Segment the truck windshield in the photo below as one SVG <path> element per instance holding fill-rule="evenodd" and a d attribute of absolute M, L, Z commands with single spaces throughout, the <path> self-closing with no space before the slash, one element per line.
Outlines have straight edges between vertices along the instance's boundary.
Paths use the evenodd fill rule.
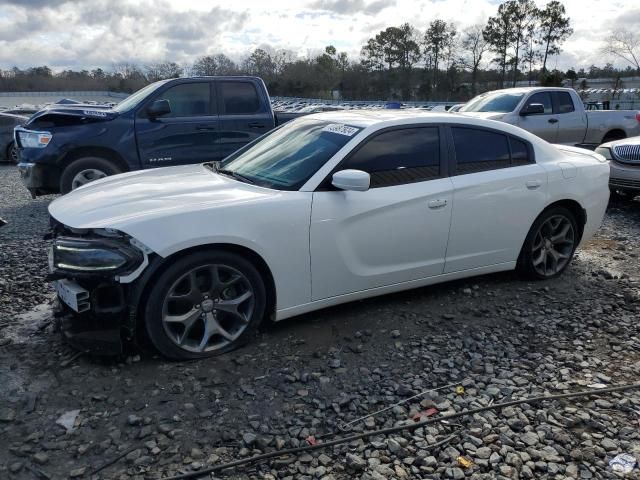
<path fill-rule="evenodd" d="M 120 113 L 127 112 L 134 108 L 150 94 L 165 83 L 167 81 L 160 81 L 148 85 L 139 90 L 128 97 L 116 105 L 113 109 L 114 110 Z"/>
<path fill-rule="evenodd" d="M 508 113 L 514 111 L 516 107 L 523 97 L 525 93 L 495 93 L 482 95 L 472 100 L 460 109 L 461 112 L 487 112 Z"/>
<path fill-rule="evenodd" d="M 299 119 L 290 122 L 262 137 L 256 142 L 226 158 L 221 163 L 219 171 L 261 186 L 282 190 L 297 190 L 323 165 L 362 129 L 356 127 L 324 121 L 305 119 Z"/>

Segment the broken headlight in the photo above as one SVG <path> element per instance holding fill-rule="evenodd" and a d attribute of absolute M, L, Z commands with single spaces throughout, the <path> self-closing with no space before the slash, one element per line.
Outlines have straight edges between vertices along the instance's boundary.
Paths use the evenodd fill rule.
<path fill-rule="evenodd" d="M 51 250 L 50 262 L 52 270 L 61 270 L 80 273 L 117 273 L 134 270 L 143 260 L 142 252 L 134 247 L 115 240 L 97 238 L 79 239 L 67 237 L 60 237 L 55 240 Z"/>
<path fill-rule="evenodd" d="M 18 137 L 19 141 L 19 145 L 23 148 L 43 148 L 47 146 L 50 142 L 52 138 L 52 134 L 48 132 L 43 132 L 31 131 L 20 129 L 16 129 L 16 133 Z"/>

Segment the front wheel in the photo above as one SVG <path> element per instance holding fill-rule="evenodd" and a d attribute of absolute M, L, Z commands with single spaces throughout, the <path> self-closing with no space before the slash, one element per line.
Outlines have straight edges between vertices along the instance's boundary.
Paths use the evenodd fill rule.
<path fill-rule="evenodd" d="M 533 224 L 526 238 L 519 257 L 517 267 L 518 271 L 533 279 L 549 279 L 559 276 L 569 264 L 577 247 L 580 235 L 574 214 L 569 210 L 563 207 L 554 207 L 542 213 Z"/>
<path fill-rule="evenodd" d="M 95 180 L 120 173 L 120 169 L 112 162 L 103 158 L 97 157 L 86 157 L 75 160 L 63 170 L 60 180 L 60 189 L 61 193 L 65 194 Z"/>
<path fill-rule="evenodd" d="M 251 262 L 236 254 L 222 251 L 218 252 L 199 252 L 180 259 L 167 268 L 154 283 L 144 307 L 144 317 L 146 330 L 151 341 L 160 353 L 172 359 L 189 359 L 202 358 L 228 352 L 246 343 L 261 321 L 265 313 L 266 297 L 264 283 L 260 274 Z"/>

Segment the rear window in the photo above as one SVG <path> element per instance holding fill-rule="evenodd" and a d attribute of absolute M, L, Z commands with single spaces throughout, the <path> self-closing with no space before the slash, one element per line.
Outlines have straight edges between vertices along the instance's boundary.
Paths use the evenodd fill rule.
<path fill-rule="evenodd" d="M 573 112 L 575 110 L 573 101 L 569 93 L 565 92 L 554 92 L 557 113 L 560 114 Z"/>
<path fill-rule="evenodd" d="M 452 132 L 456 156 L 456 165 L 455 174 L 460 175 L 529 164 L 534 162 L 529 145 L 522 140 L 496 132 L 474 128 L 452 127 Z"/>
<path fill-rule="evenodd" d="M 250 114 L 258 112 L 260 108 L 260 104 L 257 91 L 253 83 L 247 82 L 220 82 L 219 85 L 223 108 L 223 113 L 230 115 L 246 114 Z"/>

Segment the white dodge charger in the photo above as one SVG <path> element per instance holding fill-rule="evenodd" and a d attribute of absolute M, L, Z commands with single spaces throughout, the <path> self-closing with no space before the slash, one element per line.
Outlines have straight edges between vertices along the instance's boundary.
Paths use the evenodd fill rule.
<path fill-rule="evenodd" d="M 523 130 L 505 123 L 447 115 L 396 111 L 334 112 L 307 116 L 281 126 L 217 164 L 189 165 L 128 173 L 96 181 L 54 201 L 50 206 L 53 242 L 49 263 L 58 294 L 63 330 L 71 341 L 98 352 L 117 353 L 144 334 L 161 353 L 171 358 L 197 358 L 228 351 L 245 342 L 264 318 L 279 320 L 343 302 L 480 274 L 516 269 L 533 279 L 548 279 L 563 273 L 579 244 L 592 236 L 601 223 L 609 197 L 609 166 L 601 155 L 575 148 L 553 146 Z"/>

